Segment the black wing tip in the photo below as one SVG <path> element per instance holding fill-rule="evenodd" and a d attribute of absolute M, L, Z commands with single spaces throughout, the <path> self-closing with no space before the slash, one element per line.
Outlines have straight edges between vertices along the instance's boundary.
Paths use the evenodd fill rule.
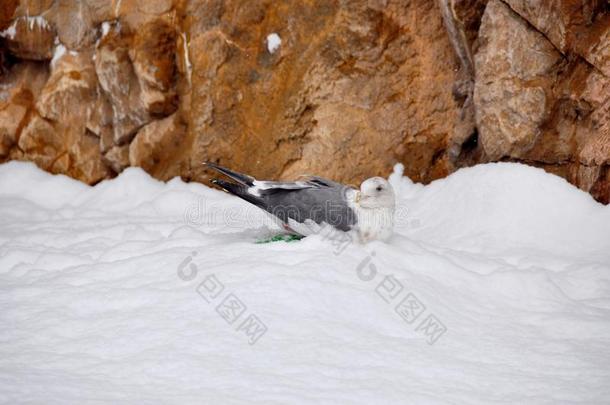
<path fill-rule="evenodd" d="M 234 180 L 243 185 L 247 186 L 251 186 L 255 180 L 253 177 L 248 175 L 237 172 L 222 166 L 216 163 L 211 162 L 207 161 L 202 163 L 203 165 L 212 169 Z"/>
<path fill-rule="evenodd" d="M 215 178 L 214 178 L 210 180 L 211 183 L 217 186 L 221 187 L 226 190 L 226 186 L 230 184 L 233 185 L 233 183 L 228 182 Z"/>
<path fill-rule="evenodd" d="M 219 165 L 213 162 L 209 161 L 205 161 L 201 163 L 203 164 L 201 165 L 208 167 L 216 169 L 220 167 Z"/>
<path fill-rule="evenodd" d="M 223 191 L 234 195 L 238 195 L 238 191 L 239 185 L 219 179 L 214 178 L 210 180 L 212 184 L 218 187 Z"/>

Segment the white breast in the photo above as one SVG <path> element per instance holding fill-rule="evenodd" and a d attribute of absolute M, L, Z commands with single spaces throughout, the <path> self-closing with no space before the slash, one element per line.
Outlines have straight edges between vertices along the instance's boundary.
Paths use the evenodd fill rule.
<path fill-rule="evenodd" d="M 354 228 L 357 232 L 362 243 L 365 243 L 374 240 L 380 240 L 384 241 L 389 239 L 393 233 L 394 221 L 394 207 L 372 208 L 363 207 L 356 201 L 357 191 L 347 196 L 350 207 L 354 210 L 357 219 L 357 223 Z"/>
<path fill-rule="evenodd" d="M 394 213 L 392 208 L 367 208 L 357 207 L 355 210 L 358 221 L 356 227 L 360 238 L 363 243 L 373 240 L 388 240 L 392 235 L 394 223 Z"/>

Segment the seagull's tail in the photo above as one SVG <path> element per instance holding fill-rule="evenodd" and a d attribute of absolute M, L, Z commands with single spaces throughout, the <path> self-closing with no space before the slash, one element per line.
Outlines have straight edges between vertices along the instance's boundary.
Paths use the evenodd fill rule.
<path fill-rule="evenodd" d="M 216 185 L 217 185 L 229 193 L 239 197 L 255 205 L 265 209 L 263 202 L 261 198 L 249 192 L 248 187 L 244 185 L 234 183 L 227 181 L 217 179 L 213 179 L 211 182 Z"/>
<path fill-rule="evenodd" d="M 211 162 L 205 162 L 204 165 L 213 169 L 229 177 L 244 186 L 248 186 L 248 187 L 252 186 L 255 179 L 250 176 L 236 172 L 216 164 Z M 219 183 L 215 183 L 213 180 L 213 183 L 217 184 Z"/>

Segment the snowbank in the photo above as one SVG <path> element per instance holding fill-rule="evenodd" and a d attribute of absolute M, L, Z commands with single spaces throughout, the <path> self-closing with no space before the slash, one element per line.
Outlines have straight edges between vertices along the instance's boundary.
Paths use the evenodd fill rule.
<path fill-rule="evenodd" d="M 398 228 L 390 243 L 350 244 L 339 245 L 318 234 L 298 242 L 253 243 L 271 233 L 262 226 L 269 222 L 264 214 L 219 191 L 176 179 L 164 184 L 131 167 L 119 177 L 91 188 L 65 177 L 49 175 L 26 163 L 11 162 L 0 166 L 0 398 L 7 403 L 73 403 L 77 402 L 271 404 L 302 403 L 381 404 L 412 403 L 605 403 L 610 393 L 610 209 L 601 205 L 561 179 L 529 167 L 512 164 L 489 164 L 466 169 L 424 187 L 401 176 L 400 166 L 390 178 L 399 195 Z"/>

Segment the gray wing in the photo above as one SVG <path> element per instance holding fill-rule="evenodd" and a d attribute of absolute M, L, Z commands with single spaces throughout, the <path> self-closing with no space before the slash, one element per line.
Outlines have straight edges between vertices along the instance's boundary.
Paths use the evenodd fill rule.
<path fill-rule="evenodd" d="M 355 212 L 349 207 L 346 197 L 346 193 L 350 188 L 339 183 L 319 177 L 311 176 L 300 181 L 290 182 L 264 181 L 257 180 L 251 176 L 236 172 L 211 162 L 206 162 L 207 166 L 231 178 L 235 183 L 217 179 L 212 179 L 213 183 L 218 185 L 227 191 L 271 213 L 288 225 L 290 219 L 302 224 L 307 220 L 311 220 L 318 224 L 326 223 L 347 232 L 356 222 Z"/>
<path fill-rule="evenodd" d="M 289 188 L 277 187 L 260 191 L 261 204 L 259 206 L 287 223 L 290 218 L 300 223 L 304 223 L 309 219 L 318 224 L 326 223 L 344 231 L 349 231 L 356 222 L 355 212 L 349 207 L 346 197 L 346 192 L 350 189 L 344 185 L 320 178 L 313 178 L 307 182 L 307 186 L 300 188 Z"/>
<path fill-rule="evenodd" d="M 229 192 L 265 210 L 280 219 L 283 223 L 288 224 L 290 219 L 302 224 L 309 219 L 320 225 L 326 223 L 333 226 L 342 231 L 349 231 L 356 222 L 355 212 L 349 207 L 346 197 L 346 193 L 350 188 L 339 183 L 317 177 L 313 177 L 306 181 L 292 182 L 255 181 L 250 185 L 239 184 L 216 179 L 212 182 Z"/>

